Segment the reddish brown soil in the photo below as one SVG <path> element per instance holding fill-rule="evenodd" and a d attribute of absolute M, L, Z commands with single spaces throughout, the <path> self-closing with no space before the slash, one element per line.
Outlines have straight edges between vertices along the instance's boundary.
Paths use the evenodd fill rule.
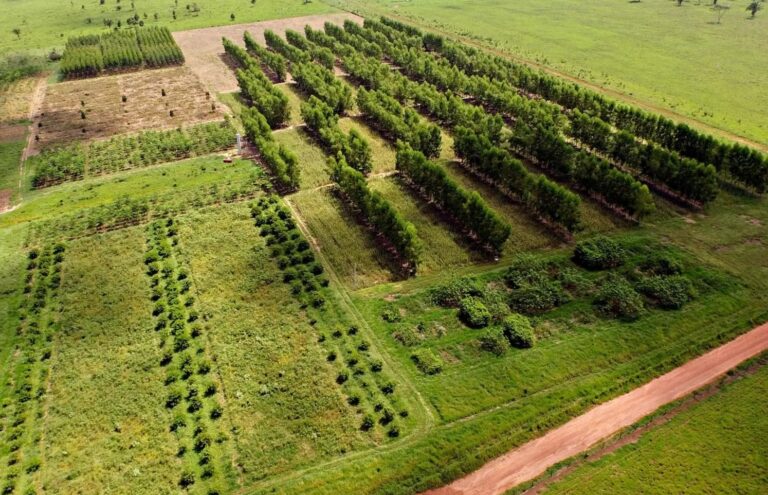
<path fill-rule="evenodd" d="M 598 406 L 545 435 L 491 461 L 476 471 L 442 488 L 427 492 L 423 495 L 500 495 L 517 485 L 535 478 L 551 466 L 576 455 L 654 412 L 660 407 L 683 397 L 712 382 L 742 362 L 768 349 L 768 327 L 767 323 L 709 352 L 630 392 Z"/>

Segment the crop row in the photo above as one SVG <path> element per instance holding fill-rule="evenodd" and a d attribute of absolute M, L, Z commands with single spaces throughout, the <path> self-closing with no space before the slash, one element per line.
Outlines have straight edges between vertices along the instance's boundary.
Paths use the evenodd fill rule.
<path fill-rule="evenodd" d="M 105 70 L 117 70 L 145 66 L 156 67 L 183 64 L 184 56 L 166 27 L 147 27 L 126 31 L 115 31 L 97 36 L 93 35 L 69 38 L 61 62 L 60 69 L 65 78 L 94 76 Z"/>
<path fill-rule="evenodd" d="M 272 172 L 278 187 L 284 190 L 294 190 L 299 187 L 300 175 L 297 156 L 285 146 L 275 141 L 270 127 L 266 119 L 257 109 L 250 107 L 242 112 L 241 117 L 247 138 L 254 144 L 258 151 L 260 160 L 269 167 Z"/>
<path fill-rule="evenodd" d="M 287 62 L 284 57 L 265 48 L 258 44 L 252 36 L 247 30 L 244 34 L 244 39 L 245 45 L 250 54 L 256 58 L 265 72 L 269 73 L 273 80 L 277 82 L 284 82 L 286 78 L 287 66 Z"/>
<path fill-rule="evenodd" d="M 88 176 L 110 173 L 127 169 L 144 167 L 160 163 L 188 158 L 215 152 L 232 147 L 235 139 L 235 131 L 230 121 L 226 120 L 165 131 L 145 131 L 133 136 L 118 136 L 107 140 L 92 142 L 88 144 L 74 144 L 59 148 L 46 150 L 28 161 L 34 170 L 32 181 L 34 188 L 42 188 L 68 181 L 78 180 Z"/>
<path fill-rule="evenodd" d="M 44 414 L 45 395 L 48 389 L 53 336 L 59 329 L 60 304 L 57 297 L 61 279 L 61 264 L 64 257 L 65 245 L 58 243 L 41 249 L 31 249 L 28 255 L 27 274 L 23 291 L 24 295 L 19 308 L 19 322 L 16 332 L 17 339 L 16 350 L 12 353 L 14 366 L 10 382 L 11 402 L 4 403 L 0 416 L 0 431 L 3 437 L 0 457 L 3 461 L 5 476 L 2 487 L 2 494 L 35 493 L 40 483 L 36 476 L 42 465 L 41 445 L 42 425 L 40 421 Z"/>
<path fill-rule="evenodd" d="M 225 411 L 217 398 L 219 384 L 212 369 L 213 364 L 206 350 L 206 337 L 202 334 L 209 330 L 200 320 L 192 288 L 192 282 L 189 272 L 181 266 L 175 252 L 178 248 L 178 228 L 172 219 L 152 223 L 148 229 L 148 244 L 144 260 L 151 287 L 152 312 L 162 354 L 160 364 L 165 370 L 166 376 L 164 382 L 168 390 L 164 406 L 173 413 L 169 429 L 177 438 L 179 445 L 177 457 L 181 459 L 184 465 L 178 484 L 184 488 L 201 481 L 209 486 L 208 494 L 223 493 L 216 486 L 222 476 L 217 471 L 221 444 L 227 439 L 217 424 Z"/>

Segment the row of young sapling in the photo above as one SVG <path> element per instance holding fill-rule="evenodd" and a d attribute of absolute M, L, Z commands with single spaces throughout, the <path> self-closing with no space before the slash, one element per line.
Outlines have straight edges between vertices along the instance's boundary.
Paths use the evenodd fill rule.
<path fill-rule="evenodd" d="M 16 331 L 16 349 L 12 356 L 13 368 L 11 376 L 12 393 L 0 410 L 0 430 L 8 453 L 3 464 L 6 468 L 2 494 L 23 493 L 37 493 L 39 482 L 36 476 L 42 465 L 41 444 L 42 422 L 45 406 L 45 396 L 47 392 L 54 334 L 59 330 L 60 303 L 57 296 L 61 280 L 61 264 L 64 257 L 65 245 L 58 243 L 41 249 L 36 248 L 29 251 L 26 278 L 19 310 L 19 321 Z"/>
<path fill-rule="evenodd" d="M 372 355 L 369 343 L 360 334 L 357 326 L 351 325 L 345 329 L 337 327 L 329 334 L 321 333 L 317 340 L 326 352 L 326 360 L 336 371 L 336 382 L 344 390 L 348 403 L 360 416 L 360 430 L 371 431 L 377 424 L 386 429 L 386 435 L 393 438 L 399 436 L 401 432 L 397 418 L 406 418 L 408 413 L 395 395 L 395 385 L 383 371 L 383 362 Z M 309 319 L 312 325 L 316 326 L 325 309 L 324 290 L 329 284 L 321 264 L 316 261 L 309 243 L 297 227 L 288 208 L 281 204 L 277 196 L 271 195 L 251 204 L 251 214 L 275 261 L 282 272 L 282 281 L 290 285 L 292 294 L 297 297 L 306 311 L 319 313 Z"/>
<path fill-rule="evenodd" d="M 221 474 L 216 467 L 221 445 L 228 439 L 217 424 L 223 415 L 223 408 L 218 399 L 219 386 L 212 370 L 213 365 L 206 349 L 206 339 L 204 332 L 208 330 L 201 321 L 194 296 L 192 282 L 188 270 L 182 267 L 176 252 L 178 248 L 178 228 L 173 219 L 154 221 L 148 228 L 147 251 L 144 258 L 151 288 L 152 312 L 162 351 L 162 356 L 159 363 L 165 370 L 165 384 L 168 390 L 165 405 L 173 415 L 168 429 L 175 434 L 179 444 L 177 454 L 184 466 L 178 483 L 180 487 L 187 488 L 198 482 L 206 483 L 208 495 L 222 494 L 220 483 Z"/>

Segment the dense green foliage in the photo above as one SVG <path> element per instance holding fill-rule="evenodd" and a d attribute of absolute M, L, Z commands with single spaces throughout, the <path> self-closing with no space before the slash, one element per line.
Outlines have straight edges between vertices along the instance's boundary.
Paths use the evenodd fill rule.
<path fill-rule="evenodd" d="M 423 373 L 427 375 L 434 375 L 440 373 L 444 365 L 441 359 L 434 352 L 429 349 L 419 349 L 414 351 L 411 357 L 418 369 Z"/>
<path fill-rule="evenodd" d="M 595 303 L 602 312 L 608 315 L 627 321 L 635 320 L 640 317 L 644 309 L 642 297 L 637 292 L 624 278 L 616 277 L 610 279 L 602 286 L 595 299 Z"/>
<path fill-rule="evenodd" d="M 278 185 L 283 189 L 290 190 L 298 188 L 300 172 L 296 155 L 284 146 L 275 142 L 269 124 L 264 116 L 254 106 L 242 111 L 241 117 L 247 138 L 255 145 L 259 153 L 259 157 L 271 170 Z"/>
<path fill-rule="evenodd" d="M 86 144 L 75 144 L 56 149 L 46 150 L 28 160 L 28 164 L 34 169 L 32 183 L 35 188 L 46 187 L 66 181 L 78 180 L 84 177 L 114 172 L 131 168 L 139 168 L 165 162 L 203 155 L 232 147 L 235 140 L 235 131 L 230 121 L 208 123 L 166 131 L 145 131 L 133 136 L 117 136 L 108 140 L 91 142 Z"/>
<path fill-rule="evenodd" d="M 183 64 L 184 56 L 167 28 L 153 26 L 124 31 L 116 31 L 99 35 L 88 35 L 69 38 L 61 61 L 61 73 L 67 78 L 95 76 L 105 70 L 119 70 L 146 67 L 158 67 Z"/>
<path fill-rule="evenodd" d="M 594 238 L 577 243 L 573 258 L 576 263 L 590 270 L 600 270 L 614 268 L 623 264 L 625 260 L 626 256 L 625 250 L 613 239 L 603 236 L 598 236 Z"/>
<path fill-rule="evenodd" d="M 285 33 L 286 38 L 289 43 L 295 47 L 309 54 L 310 58 L 321 65 L 330 70 L 334 69 L 336 59 L 333 53 L 329 48 L 316 45 L 297 32 L 289 29 Z"/>
<path fill-rule="evenodd" d="M 283 56 L 267 49 L 258 44 L 252 36 L 247 30 L 244 34 L 244 41 L 247 49 L 261 64 L 263 69 L 266 69 L 277 82 L 284 82 L 286 78 L 287 66 L 287 61 Z"/>
<path fill-rule="evenodd" d="M 301 63 L 293 65 L 291 74 L 296 81 L 300 90 L 304 92 L 308 95 L 313 95 L 317 97 L 333 109 L 335 113 L 343 114 L 352 107 L 352 92 L 349 86 L 335 77 L 333 73 L 327 69 L 314 63 Z"/>
<path fill-rule="evenodd" d="M 462 299 L 459 303 L 459 318 L 468 326 L 472 328 L 482 328 L 488 326 L 492 316 L 490 312 L 483 302 L 479 299 L 471 296 Z"/>
<path fill-rule="evenodd" d="M 536 341 L 532 326 L 528 318 L 522 315 L 514 314 L 507 317 L 503 320 L 503 326 L 504 334 L 507 338 L 512 346 L 520 348 L 529 348 L 534 346 Z"/>

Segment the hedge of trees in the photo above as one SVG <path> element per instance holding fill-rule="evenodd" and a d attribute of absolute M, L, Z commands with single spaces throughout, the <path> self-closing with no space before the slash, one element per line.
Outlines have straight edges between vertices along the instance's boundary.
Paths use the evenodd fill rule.
<path fill-rule="evenodd" d="M 51 149 L 29 159 L 29 165 L 34 171 L 32 182 L 34 188 L 42 188 L 63 182 L 81 179 L 87 171 L 88 175 L 111 173 L 121 170 L 144 167 L 159 163 L 183 159 L 215 152 L 232 147 L 235 141 L 235 130 L 230 121 L 226 120 L 221 122 L 214 122 L 166 131 L 145 131 L 133 136 L 119 136 L 106 140 Z"/>
<path fill-rule="evenodd" d="M 416 29 L 398 22 L 382 18 L 381 23 L 409 37 L 421 37 L 423 48 L 438 52 L 454 65 L 470 74 L 486 76 L 497 80 L 506 81 L 526 92 L 541 96 L 568 108 L 592 114 L 613 126 L 700 162 L 713 165 L 721 172 L 738 182 L 758 192 L 765 192 L 768 188 L 768 157 L 756 150 L 737 143 L 725 143 L 708 134 L 700 132 L 683 123 L 676 123 L 670 119 L 612 100 L 591 90 L 531 68 L 477 49 L 429 34 L 423 35 Z"/>
<path fill-rule="evenodd" d="M 141 68 L 142 66 L 157 67 L 182 64 L 184 60 L 183 53 L 175 42 L 168 29 L 164 27 L 146 27 L 123 31 L 116 31 L 99 35 L 90 35 L 74 37 L 68 39 L 61 61 L 60 69 L 65 78 L 90 77 L 97 75 L 105 70 L 120 70 Z"/>
<path fill-rule="evenodd" d="M 245 45 L 249 52 L 260 62 L 262 69 L 266 69 L 277 82 L 283 82 L 286 80 L 287 66 L 287 60 L 282 56 L 263 47 L 257 43 L 250 33 L 247 30 L 244 34 L 244 39 Z"/>
<path fill-rule="evenodd" d="M 242 96 L 263 115 L 272 128 L 280 127 L 284 122 L 290 118 L 290 108 L 288 98 L 280 89 L 276 88 L 263 72 L 259 66 L 246 50 L 236 45 L 228 39 L 222 38 L 225 52 L 235 59 L 242 68 L 235 71 Z"/>
<path fill-rule="evenodd" d="M 382 236 L 386 243 L 394 249 L 398 258 L 403 264 L 403 272 L 410 274 L 416 274 L 421 246 L 414 226 L 401 217 L 388 201 L 378 193 L 370 189 L 363 174 L 349 166 L 342 157 L 338 159 L 330 158 L 329 162 L 332 172 L 332 178 L 338 185 L 340 192 L 357 211 L 374 232 Z"/>
<path fill-rule="evenodd" d="M 467 192 L 448 176 L 443 168 L 427 159 L 421 152 L 414 150 L 404 143 L 399 143 L 397 155 L 396 168 L 409 183 L 424 197 L 437 205 L 450 216 L 474 239 L 481 245 L 497 253 L 500 252 L 512 229 L 484 202 L 476 191 Z"/>
<path fill-rule="evenodd" d="M 348 165 L 366 175 L 372 170 L 372 153 L 369 143 L 356 129 L 352 129 L 349 134 L 345 134 L 338 126 L 338 116 L 334 113 L 333 109 L 315 96 L 311 96 L 308 101 L 301 105 L 301 115 L 310 133 L 329 151 L 332 156 L 343 156 Z"/>
<path fill-rule="evenodd" d="M 294 64 L 301 64 L 310 62 L 312 59 L 310 54 L 288 43 L 279 36 L 270 30 L 266 30 L 264 33 L 265 40 L 268 48 L 281 55 Z"/>
<path fill-rule="evenodd" d="M 308 54 L 310 59 L 330 70 L 334 69 L 336 58 L 331 50 L 325 47 L 318 46 L 308 40 L 298 32 L 291 30 L 286 30 L 285 33 L 287 41 L 292 45 Z"/>
<path fill-rule="evenodd" d="M 314 95 L 331 107 L 338 114 L 343 114 L 352 107 L 352 89 L 346 84 L 334 76 L 332 72 L 322 66 L 312 63 L 299 63 L 292 66 L 292 76 L 296 81 L 299 89 L 309 95 Z"/>
<path fill-rule="evenodd" d="M 380 91 L 367 91 L 362 87 L 357 94 L 357 104 L 367 121 L 392 141 L 402 140 L 428 157 L 435 157 L 439 155 L 441 146 L 441 133 L 439 127 L 433 124 L 423 121 L 416 112 L 409 108 L 405 108 L 395 99 Z"/>
<path fill-rule="evenodd" d="M 294 190 L 299 187 L 300 171 L 298 165 L 298 159 L 294 153 L 281 144 L 275 143 L 269 124 L 264 116 L 254 107 L 249 107 L 242 112 L 241 117 L 247 138 L 255 145 L 259 152 L 260 158 L 271 170 L 278 186 L 284 190 Z"/>

